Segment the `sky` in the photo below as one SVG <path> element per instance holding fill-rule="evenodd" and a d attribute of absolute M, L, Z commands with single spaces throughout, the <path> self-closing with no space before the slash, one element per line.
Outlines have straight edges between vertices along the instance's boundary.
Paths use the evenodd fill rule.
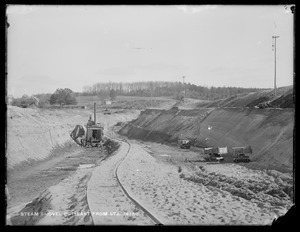
<path fill-rule="evenodd" d="M 294 38 L 293 17 L 289 6 L 281 5 L 236 5 L 185 5 L 113 6 L 105 5 L 99 6 L 9 5 L 6 12 L 9 25 L 7 32 L 7 93 L 17 97 L 24 94 L 53 93 L 58 88 L 69 88 L 76 92 L 82 92 L 84 86 L 102 82 L 169 81 L 182 81 L 185 75 L 185 82 L 208 87 L 212 86 L 219 87 L 223 86 L 269 88 L 274 88 L 274 67 L 275 53 L 272 49 L 273 36 L 279 36 L 276 43 L 276 81 L 277 87 L 293 85 Z"/>

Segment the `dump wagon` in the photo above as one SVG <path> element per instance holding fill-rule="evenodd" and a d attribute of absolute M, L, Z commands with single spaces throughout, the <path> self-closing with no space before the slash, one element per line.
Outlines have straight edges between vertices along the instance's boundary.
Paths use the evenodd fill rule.
<path fill-rule="evenodd" d="M 191 141 L 190 140 L 182 139 L 184 140 L 179 140 L 180 148 L 183 149 L 189 149 L 191 146 Z"/>
<path fill-rule="evenodd" d="M 228 150 L 227 147 L 218 147 L 218 154 L 221 155 L 228 154 Z"/>
<path fill-rule="evenodd" d="M 220 162 L 224 160 L 224 157 L 220 155 L 223 155 L 228 153 L 227 151 L 227 147 L 210 147 L 208 148 L 204 148 L 204 153 L 207 155 L 209 155 L 209 161 L 216 161 Z"/>
<path fill-rule="evenodd" d="M 234 147 L 232 148 L 233 152 L 233 157 L 234 157 L 233 161 L 237 163 L 238 162 L 250 162 L 250 158 L 248 154 L 252 154 L 252 150 L 251 146 L 245 146 L 243 147 Z"/>

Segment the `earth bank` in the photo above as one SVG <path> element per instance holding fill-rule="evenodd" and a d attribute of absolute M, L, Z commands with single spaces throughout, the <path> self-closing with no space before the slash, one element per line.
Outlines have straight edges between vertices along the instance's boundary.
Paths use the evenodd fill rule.
<path fill-rule="evenodd" d="M 267 109 L 245 108 L 205 108 L 189 110 L 181 110 L 177 108 L 173 108 L 169 110 L 154 110 L 148 109 L 141 112 L 140 116 L 120 129 L 119 133 L 130 138 L 163 143 L 177 144 L 178 139 L 190 139 L 195 140 L 195 146 L 200 147 L 220 147 L 227 146 L 230 154 L 232 151 L 232 147 L 246 146 L 251 145 L 253 153 L 250 158 L 253 161 L 249 163 L 249 167 L 263 169 L 273 169 L 285 172 L 293 172 L 293 143 L 294 121 L 294 109 Z"/>

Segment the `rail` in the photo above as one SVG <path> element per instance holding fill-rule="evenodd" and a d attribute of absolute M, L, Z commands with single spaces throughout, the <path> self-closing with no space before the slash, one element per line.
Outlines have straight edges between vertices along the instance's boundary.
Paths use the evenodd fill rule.
<path fill-rule="evenodd" d="M 162 220 L 161 220 L 151 212 L 151 209 L 147 209 L 147 207 L 143 205 L 131 194 L 127 191 L 125 186 L 124 186 L 120 180 L 119 174 L 118 173 L 119 167 L 120 167 L 122 163 L 131 151 L 131 144 L 125 139 L 118 139 L 114 137 L 106 135 L 106 137 L 112 140 L 118 141 L 122 143 L 124 143 L 128 145 L 128 150 L 127 150 L 124 156 L 118 162 L 115 169 L 112 171 L 114 172 L 113 174 L 116 178 L 116 180 L 118 184 L 124 193 L 127 198 L 138 208 L 142 211 L 143 211 L 145 215 L 151 219 L 155 224 L 156 225 L 163 225 Z"/>
<path fill-rule="evenodd" d="M 147 208 L 143 206 L 135 200 L 133 196 L 130 196 L 130 195 L 126 190 L 122 184 L 119 178 L 118 173 L 118 169 L 119 167 L 130 152 L 131 148 L 131 144 L 128 141 L 124 140 L 122 141 L 118 139 L 114 139 L 119 141 L 127 143 L 129 146 L 129 148 L 126 154 L 118 165 L 115 171 L 115 174 L 118 182 L 124 192 L 129 199 L 135 204 L 148 216 L 157 224 L 155 225 L 163 225 L 157 218 L 146 209 Z"/>

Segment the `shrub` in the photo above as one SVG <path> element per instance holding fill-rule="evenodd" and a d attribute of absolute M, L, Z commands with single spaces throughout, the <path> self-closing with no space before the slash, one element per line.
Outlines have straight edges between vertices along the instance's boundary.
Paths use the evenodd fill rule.
<path fill-rule="evenodd" d="M 112 101 L 114 101 L 115 100 L 117 96 L 117 92 L 113 89 L 111 89 L 109 93 L 109 96 Z"/>
<path fill-rule="evenodd" d="M 21 107 L 26 108 L 31 105 L 33 105 L 38 106 L 39 102 L 39 100 L 35 97 L 33 96 L 29 97 L 28 95 L 24 95 L 20 98 L 13 98 L 11 104 L 11 105 Z"/>
<path fill-rule="evenodd" d="M 75 95 L 72 90 L 71 90 L 67 88 L 63 89 L 57 89 L 54 94 L 51 95 L 50 99 L 50 103 L 51 105 L 55 104 L 66 105 L 72 105 L 77 104 L 77 101 Z"/>

